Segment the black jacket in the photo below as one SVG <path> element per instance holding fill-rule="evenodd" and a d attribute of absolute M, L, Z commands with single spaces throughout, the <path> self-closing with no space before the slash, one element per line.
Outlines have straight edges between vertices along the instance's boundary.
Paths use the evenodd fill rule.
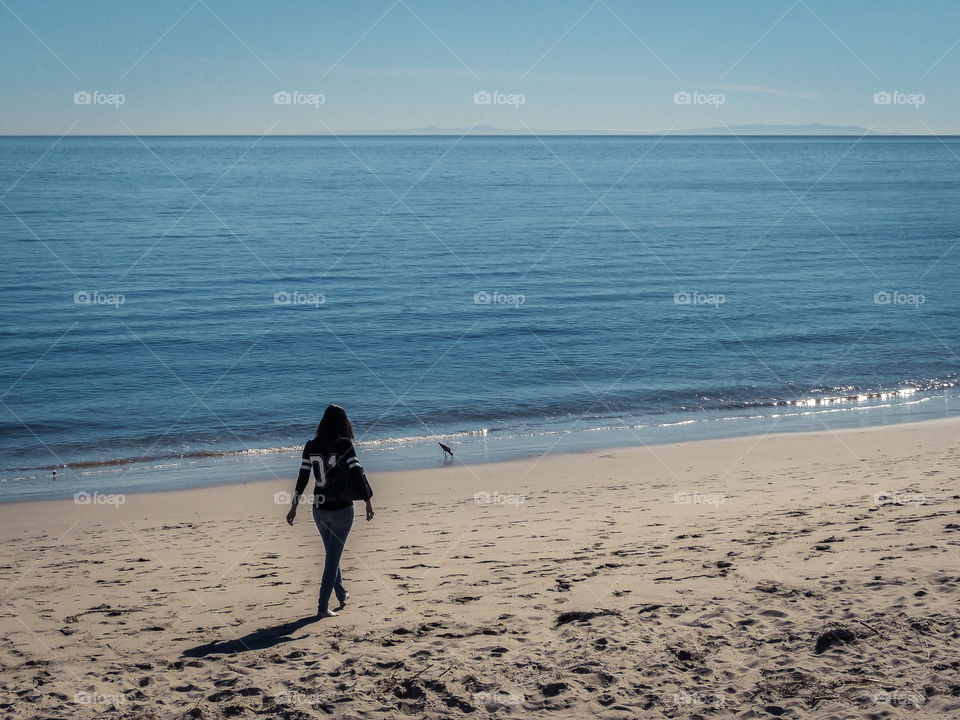
<path fill-rule="evenodd" d="M 354 489 L 355 497 L 365 501 L 371 499 L 372 493 L 356 454 L 352 440 L 348 438 L 339 438 L 332 443 L 324 445 L 318 438 L 314 437 L 305 444 L 295 492 L 294 505 L 298 504 L 308 482 L 315 462 L 329 468 L 338 463 L 345 464 L 349 471 L 350 481 Z M 322 489 L 314 485 L 314 504 L 321 509 L 330 510 L 342 509 L 351 505 L 351 501 L 327 502 L 319 502 L 323 496 Z"/>

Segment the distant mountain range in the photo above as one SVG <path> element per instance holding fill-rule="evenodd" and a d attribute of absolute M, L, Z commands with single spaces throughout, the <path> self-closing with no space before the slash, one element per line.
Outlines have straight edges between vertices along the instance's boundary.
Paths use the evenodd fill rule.
<path fill-rule="evenodd" d="M 716 127 L 692 129 L 673 132 L 669 134 L 725 135 L 854 135 L 858 136 L 879 134 L 859 126 L 841 126 L 817 124 L 799 125 L 776 125 L 749 124 L 724 127 Z"/>
<path fill-rule="evenodd" d="M 444 128 L 433 126 L 411 129 L 396 129 L 362 134 L 411 135 L 525 135 L 533 134 L 544 135 L 693 135 L 848 135 L 858 136 L 879 134 L 859 126 L 842 126 L 818 124 L 798 125 L 778 125 L 748 124 L 725 127 L 714 127 L 671 130 L 660 132 L 651 131 L 625 132 L 597 131 L 582 130 L 576 131 L 546 131 L 535 129 L 509 129 L 486 125 L 476 125 L 469 128 Z"/>

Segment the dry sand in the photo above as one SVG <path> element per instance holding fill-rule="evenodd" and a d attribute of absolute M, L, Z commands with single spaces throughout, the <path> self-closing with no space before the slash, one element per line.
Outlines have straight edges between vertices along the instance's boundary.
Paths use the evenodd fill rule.
<path fill-rule="evenodd" d="M 378 516 L 369 524 L 358 514 L 342 565 L 351 603 L 338 619 L 313 620 L 323 550 L 307 507 L 289 527 L 273 493 L 291 490 L 293 481 L 127 496 L 121 506 L 55 501 L 1 505 L 3 557 L 0 561 L 0 718 L 196 718 L 431 717 L 960 718 L 958 607 L 960 580 L 960 421 L 950 420 L 872 429 L 772 436 L 551 456 L 501 464 L 440 466 L 426 471 L 372 475 Z"/>

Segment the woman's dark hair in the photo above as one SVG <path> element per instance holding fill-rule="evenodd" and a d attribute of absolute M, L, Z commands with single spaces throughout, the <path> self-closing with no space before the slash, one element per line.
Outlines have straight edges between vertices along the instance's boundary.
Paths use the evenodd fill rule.
<path fill-rule="evenodd" d="M 317 428 L 316 437 L 326 443 L 331 443 L 339 438 L 348 438 L 352 440 L 354 436 L 353 428 L 344 408 L 338 405 L 328 405 Z"/>

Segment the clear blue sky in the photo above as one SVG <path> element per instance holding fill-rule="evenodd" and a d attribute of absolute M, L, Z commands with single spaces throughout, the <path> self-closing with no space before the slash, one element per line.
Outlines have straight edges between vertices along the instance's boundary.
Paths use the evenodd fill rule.
<path fill-rule="evenodd" d="M 346 0 L 335 2 L 233 0 L 0 0 L 0 134 L 316 133 L 485 125 L 522 130 L 644 132 L 754 123 L 857 125 L 879 132 L 947 133 L 960 131 L 960 4 L 954 0 L 749 0 L 715 1 L 537 0 L 482 2 L 407 0 Z M 274 93 L 285 90 L 323 95 L 323 104 L 275 105 Z M 74 104 L 74 92 L 122 93 L 124 104 Z M 523 95 L 523 104 L 475 104 L 473 94 L 483 91 Z M 675 104 L 674 94 L 683 90 L 723 96 L 723 103 Z M 875 92 L 902 92 L 889 104 L 875 104 Z"/>

